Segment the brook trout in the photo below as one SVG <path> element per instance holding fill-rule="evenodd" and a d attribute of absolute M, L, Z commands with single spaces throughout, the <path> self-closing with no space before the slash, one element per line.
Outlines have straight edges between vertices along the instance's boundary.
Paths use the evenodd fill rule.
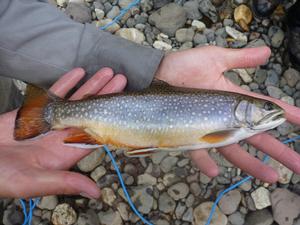
<path fill-rule="evenodd" d="M 124 149 L 128 156 L 146 156 L 158 150 L 176 151 L 193 150 L 204 148 L 218 147 L 232 144 L 259 133 L 276 127 L 285 121 L 283 109 L 271 102 L 235 93 L 211 90 L 204 90 L 174 87 L 166 84 L 154 84 L 147 89 L 141 91 L 102 95 L 75 101 L 69 101 L 61 99 L 37 87 L 28 86 L 25 97 L 24 105 L 19 109 L 16 120 L 14 137 L 17 141 L 35 137 L 52 129 L 76 128 L 76 132 L 72 133 L 64 142 L 69 144 L 82 143 L 93 146 L 106 144 L 113 149 Z"/>

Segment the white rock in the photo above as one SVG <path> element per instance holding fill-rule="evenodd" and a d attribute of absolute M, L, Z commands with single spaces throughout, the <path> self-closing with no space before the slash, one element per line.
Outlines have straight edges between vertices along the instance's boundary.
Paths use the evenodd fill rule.
<path fill-rule="evenodd" d="M 229 26 L 226 26 L 225 29 L 226 33 L 234 39 L 238 41 L 244 42 L 247 43 L 247 36 L 233 28 Z"/>
<path fill-rule="evenodd" d="M 153 47 L 160 50 L 167 51 L 172 49 L 172 46 L 162 41 L 155 41 L 153 45 Z"/>
<path fill-rule="evenodd" d="M 132 41 L 136 43 L 141 44 L 145 41 L 145 37 L 143 33 L 138 30 L 134 28 L 122 28 L 116 32 L 116 36 L 117 35 L 125 39 Z"/>
<path fill-rule="evenodd" d="M 100 166 L 96 168 L 91 174 L 91 178 L 96 182 L 104 175 L 106 174 L 106 169 L 102 166 Z"/>
<path fill-rule="evenodd" d="M 259 188 L 252 192 L 251 195 L 252 198 L 254 202 L 256 209 L 262 209 L 267 207 L 271 205 L 270 198 L 270 194 L 269 190 L 263 187 L 259 187 Z"/>
<path fill-rule="evenodd" d="M 67 5 L 68 1 L 69 0 L 56 0 L 57 5 L 63 7 Z"/>
<path fill-rule="evenodd" d="M 53 212 L 51 219 L 51 221 L 53 224 L 54 225 L 72 225 L 76 222 L 77 216 L 75 211 L 69 204 L 63 203 L 64 204 L 57 205 Z"/>
<path fill-rule="evenodd" d="M 138 186 L 139 185 L 144 184 L 155 185 L 157 183 L 157 179 L 149 174 L 146 173 L 146 174 L 139 175 L 137 179 Z"/>
<path fill-rule="evenodd" d="M 122 202 L 118 203 L 118 204 L 117 208 L 119 212 L 121 217 L 122 217 L 123 220 L 127 221 L 129 220 L 129 216 L 128 209 L 129 209 L 127 204 L 123 202 Z"/>
<path fill-rule="evenodd" d="M 252 82 L 253 79 L 252 78 L 248 73 L 246 69 L 233 69 L 234 72 L 238 73 L 241 78 L 245 83 L 249 83 Z"/>
<path fill-rule="evenodd" d="M 51 196 L 46 196 L 42 198 L 37 206 L 38 208 L 43 209 L 52 210 L 57 206 L 58 202 L 57 196 L 53 196 L 55 195 Z"/>
<path fill-rule="evenodd" d="M 105 12 L 101 9 L 95 8 L 95 13 L 98 20 L 102 20 L 104 18 Z"/>
<path fill-rule="evenodd" d="M 113 190 L 110 188 L 103 188 L 101 192 L 101 195 L 103 202 L 111 206 L 112 206 L 112 205 L 116 198 L 116 195 L 115 195 Z"/>
<path fill-rule="evenodd" d="M 112 19 L 108 18 L 106 19 L 104 19 L 97 21 L 96 26 L 99 27 L 103 27 L 108 24 L 112 22 Z M 107 28 L 105 30 L 111 33 L 114 33 L 121 28 L 120 27 L 117 23 L 115 23 L 113 24 Z"/>
<path fill-rule="evenodd" d="M 211 209 L 213 205 L 213 202 L 205 202 L 203 203 L 202 203 L 194 209 L 193 214 L 194 216 L 193 225 L 205 225 L 209 216 Z M 226 225 L 228 221 L 227 217 L 222 213 L 218 207 L 216 207 L 216 210 L 212 218 L 210 225 Z"/>
<path fill-rule="evenodd" d="M 288 184 L 290 181 L 292 177 L 293 173 L 292 171 L 277 161 L 272 158 L 271 158 L 268 163 L 268 165 L 269 165 L 276 170 L 279 176 L 278 182 L 282 184 Z"/>
<path fill-rule="evenodd" d="M 193 20 L 191 25 L 193 26 L 191 27 L 195 27 L 197 31 L 201 31 L 200 32 L 205 30 L 206 29 L 206 25 L 202 22 L 197 20 Z"/>

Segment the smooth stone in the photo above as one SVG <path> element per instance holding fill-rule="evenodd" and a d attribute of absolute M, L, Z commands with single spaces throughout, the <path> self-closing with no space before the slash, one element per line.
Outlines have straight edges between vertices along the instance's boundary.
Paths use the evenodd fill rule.
<path fill-rule="evenodd" d="M 175 210 L 175 214 L 177 219 L 181 219 L 186 209 L 186 207 L 184 203 L 180 202 L 178 202 L 178 203 Z"/>
<path fill-rule="evenodd" d="M 105 187 L 105 189 L 104 187 L 101 191 L 101 197 L 104 203 L 105 203 L 111 206 L 113 205 L 113 203 L 116 199 L 117 198 L 113 190 L 110 188 Z"/>
<path fill-rule="evenodd" d="M 104 18 L 105 14 L 105 12 L 101 9 L 96 8 L 95 11 L 96 16 L 98 20 L 102 20 Z"/>
<path fill-rule="evenodd" d="M 232 214 L 228 217 L 229 222 L 233 225 L 244 225 L 245 220 L 243 215 L 239 212 L 236 212 Z"/>
<path fill-rule="evenodd" d="M 176 206 L 176 202 L 171 198 L 167 192 L 163 192 L 160 196 L 158 201 L 159 209 L 161 212 L 166 213 L 170 213 L 174 211 Z"/>
<path fill-rule="evenodd" d="M 210 214 L 211 209 L 213 205 L 213 202 L 203 202 L 194 209 L 193 214 L 194 216 L 193 225 L 202 225 L 206 224 L 208 218 Z M 228 221 L 227 217 L 222 213 L 218 207 L 216 207 L 216 209 L 211 221 L 210 225 L 226 225 Z"/>
<path fill-rule="evenodd" d="M 77 218 L 77 215 L 75 211 L 69 204 L 65 203 L 57 205 L 53 212 L 51 217 L 51 221 L 53 224 L 54 225 L 72 225 L 76 222 Z"/>
<path fill-rule="evenodd" d="M 274 86 L 267 86 L 267 88 L 266 88 L 269 95 L 270 96 L 274 98 L 279 99 L 284 95 L 283 91 L 279 88 Z"/>
<path fill-rule="evenodd" d="M 198 1 L 188 1 L 184 3 L 183 8 L 185 9 L 187 16 L 188 19 L 197 20 L 202 18 L 202 14 L 200 12 L 198 8 L 199 8 L 199 4 Z"/>
<path fill-rule="evenodd" d="M 217 11 L 215 7 L 210 0 L 199 0 L 199 10 L 206 16 L 214 23 L 216 23 L 218 19 L 218 15 Z"/>
<path fill-rule="evenodd" d="M 273 218 L 271 212 L 267 209 L 261 209 L 263 210 L 259 210 L 248 213 L 246 216 L 244 225 L 269 225 L 273 224 L 274 219 Z"/>
<path fill-rule="evenodd" d="M 157 183 L 157 179 L 149 174 L 145 173 L 146 174 L 142 174 L 137 177 L 137 181 L 138 185 L 145 185 L 143 184 L 150 185 L 156 185 Z"/>
<path fill-rule="evenodd" d="M 295 174 L 295 172 L 292 177 L 291 182 L 294 184 L 300 183 L 300 175 L 299 174 Z"/>
<path fill-rule="evenodd" d="M 289 191 L 289 190 L 281 188 L 277 188 L 276 190 L 271 193 L 271 198 L 273 215 L 274 219 L 278 224 L 283 225 L 292 225 L 295 219 L 299 216 L 300 216 L 300 196 Z"/>
<path fill-rule="evenodd" d="M 260 187 L 251 193 L 251 196 L 254 202 L 256 209 L 263 209 L 270 206 L 271 205 L 270 198 L 270 194 L 269 190 L 263 187 Z"/>
<path fill-rule="evenodd" d="M 161 8 L 171 2 L 171 0 L 153 0 L 154 8 L 157 9 Z"/>
<path fill-rule="evenodd" d="M 156 49 L 163 50 L 163 51 L 167 51 L 172 49 L 172 46 L 165 42 L 161 41 L 156 41 L 153 43 L 153 47 Z"/>
<path fill-rule="evenodd" d="M 115 33 L 116 35 L 126 39 L 134 42 L 138 44 L 142 44 L 145 40 L 145 37 L 143 33 L 135 28 L 121 28 Z"/>
<path fill-rule="evenodd" d="M 169 156 L 165 158 L 164 158 L 161 163 L 160 165 L 161 169 L 164 173 L 167 173 L 171 171 L 175 166 L 178 160 L 178 158 L 173 156 Z"/>
<path fill-rule="evenodd" d="M 4 212 L 0 212 L 0 216 L 3 213 L 3 218 L 1 218 L 3 223 L 3 225 L 10 225 L 23 224 L 23 216 L 20 210 L 19 212 L 18 209 L 14 204 L 10 205 L 4 210 Z"/>
<path fill-rule="evenodd" d="M 37 206 L 38 208 L 43 209 L 52 210 L 56 208 L 54 207 L 56 207 L 58 203 L 58 199 L 57 196 L 53 195 L 52 196 L 48 196 L 42 197 Z"/>
<path fill-rule="evenodd" d="M 114 211 L 110 208 L 108 211 L 104 212 L 105 211 L 100 211 L 98 214 L 99 222 L 100 220 L 101 225 L 123 225 L 122 219 L 118 211 Z"/>
<path fill-rule="evenodd" d="M 229 26 L 226 26 L 225 29 L 226 33 L 231 37 L 236 40 L 239 41 L 247 43 L 247 36 L 233 28 Z"/>
<path fill-rule="evenodd" d="M 119 3 L 119 5 L 122 9 L 127 7 L 132 1 L 130 0 L 119 0 L 118 5 Z"/>
<path fill-rule="evenodd" d="M 177 201 L 177 200 L 185 198 L 188 195 L 189 191 L 189 186 L 186 184 L 182 182 L 175 184 L 170 187 L 167 192 L 168 192 L 168 193 L 173 199 Z"/>
<path fill-rule="evenodd" d="M 204 23 L 201 21 L 197 20 L 193 20 L 191 26 L 196 28 L 197 31 L 201 32 L 206 29 L 206 27 L 205 23 Z"/>
<path fill-rule="evenodd" d="M 197 45 L 203 45 L 208 43 L 208 39 L 207 39 L 206 35 L 198 33 L 196 33 L 193 39 L 193 42 Z"/>
<path fill-rule="evenodd" d="M 120 202 L 119 204 L 118 202 L 117 209 L 121 217 L 124 221 L 128 221 L 129 219 L 129 207 L 126 203 L 122 202 Z"/>
<path fill-rule="evenodd" d="M 220 210 L 226 215 L 232 214 L 233 213 L 238 209 L 239 204 L 241 201 L 241 193 L 237 190 L 233 190 L 224 195 L 220 201 L 218 205 L 219 205 Z"/>
<path fill-rule="evenodd" d="M 288 122 L 285 122 L 283 123 L 277 127 L 278 132 L 279 130 L 280 135 L 285 136 L 294 131 L 295 128 L 294 128 L 293 124 L 292 124 Z"/>
<path fill-rule="evenodd" d="M 183 42 L 192 41 L 195 33 L 193 29 L 189 28 L 181 28 L 176 31 L 175 37 L 178 42 Z"/>
<path fill-rule="evenodd" d="M 260 84 L 264 83 L 267 77 L 267 70 L 262 69 L 258 69 L 255 71 L 254 80 L 254 81 L 258 83 L 259 84 Z"/>
<path fill-rule="evenodd" d="M 117 16 L 119 15 L 120 11 L 119 7 L 117 6 L 113 6 L 111 10 L 107 13 L 106 17 L 112 19 L 113 19 Z"/>
<path fill-rule="evenodd" d="M 140 5 L 143 12 L 147 12 L 152 10 L 153 6 L 153 1 L 149 0 L 141 0 L 141 1 Z"/>
<path fill-rule="evenodd" d="M 92 20 L 92 16 L 91 9 L 84 4 L 80 3 L 72 3 L 72 2 L 68 4 L 66 8 L 65 13 L 69 16 L 74 20 L 80 23 L 90 23 Z"/>
<path fill-rule="evenodd" d="M 239 75 L 245 83 L 249 83 L 252 82 L 252 77 L 248 74 L 247 70 L 243 69 L 233 69 L 233 71 L 237 73 L 238 75 L 239 73 Z"/>
<path fill-rule="evenodd" d="M 199 184 L 196 182 L 194 182 L 190 184 L 190 189 L 191 193 L 195 196 L 199 196 L 201 192 L 201 188 Z"/>
<path fill-rule="evenodd" d="M 185 221 L 189 222 L 193 222 L 193 209 L 191 206 L 190 209 L 189 207 L 183 215 L 182 220 Z"/>
<path fill-rule="evenodd" d="M 208 175 L 203 174 L 205 173 L 200 172 L 200 182 L 203 184 L 207 184 L 211 182 L 212 180 L 212 178 L 207 176 Z"/>
<path fill-rule="evenodd" d="M 88 155 L 82 159 L 77 163 L 78 168 L 83 172 L 90 172 L 95 169 L 95 168 L 101 164 L 106 155 L 104 149 L 100 148 L 102 149 L 99 149 L 95 150 Z"/>
<path fill-rule="evenodd" d="M 291 105 L 295 105 L 295 101 L 292 97 L 288 96 L 283 96 L 283 98 L 282 96 L 280 100 L 287 103 L 287 104 Z"/>
<path fill-rule="evenodd" d="M 92 171 L 90 176 L 91 176 L 92 179 L 96 182 L 102 177 L 106 174 L 106 169 L 102 166 L 97 167 L 94 171 Z"/>
<path fill-rule="evenodd" d="M 151 14 L 149 18 L 149 22 L 157 27 L 161 31 L 169 36 L 174 36 L 175 33 L 178 29 L 183 27 L 187 19 L 186 14 L 184 8 L 174 3 L 169 3 L 152 14 Z"/>
<path fill-rule="evenodd" d="M 226 71 L 225 73 L 224 71 L 224 76 L 229 79 L 229 80 L 235 84 L 240 86 L 242 82 L 241 79 L 237 73 L 233 71 Z"/>
<path fill-rule="evenodd" d="M 276 26 L 271 26 L 268 31 L 268 35 L 271 39 L 271 45 L 276 48 L 279 48 L 281 45 L 284 39 L 284 33 L 280 27 Z"/>
<path fill-rule="evenodd" d="M 291 87 L 295 87 L 298 82 L 300 79 L 300 73 L 296 70 L 292 68 L 289 68 L 289 69 L 285 71 L 283 75 L 287 81 L 288 85 Z"/>
<path fill-rule="evenodd" d="M 107 31 L 111 33 L 115 33 L 118 30 L 120 29 L 120 25 L 116 24 L 118 23 L 113 23 L 112 25 L 106 28 L 106 32 Z M 107 19 L 103 19 L 98 21 L 96 24 L 97 27 L 103 27 L 112 22 L 112 19 L 108 18 Z"/>
<path fill-rule="evenodd" d="M 143 186 L 139 186 L 131 188 L 131 189 L 133 192 L 132 199 L 135 204 L 135 205 L 140 212 L 144 214 L 148 214 L 151 210 L 153 206 L 154 199 L 153 198 L 153 187 L 151 186 L 145 185 Z"/>

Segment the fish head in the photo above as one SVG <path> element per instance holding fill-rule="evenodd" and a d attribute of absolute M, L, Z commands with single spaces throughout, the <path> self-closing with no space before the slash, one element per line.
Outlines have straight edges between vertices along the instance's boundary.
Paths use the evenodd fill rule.
<path fill-rule="evenodd" d="M 235 110 L 235 116 L 238 121 L 245 125 L 245 127 L 256 133 L 257 133 L 272 129 L 276 127 L 285 122 L 284 111 L 281 107 L 274 103 L 270 101 L 261 99 L 250 99 L 246 100 L 240 100 Z"/>

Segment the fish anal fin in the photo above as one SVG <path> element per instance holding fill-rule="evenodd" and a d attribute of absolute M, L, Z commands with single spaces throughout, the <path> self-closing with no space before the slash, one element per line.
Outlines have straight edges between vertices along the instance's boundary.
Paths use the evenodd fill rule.
<path fill-rule="evenodd" d="M 235 130 L 223 130 L 221 131 L 213 132 L 205 135 L 199 138 L 202 141 L 212 144 L 219 143 L 224 141 L 231 137 L 234 134 Z"/>
<path fill-rule="evenodd" d="M 158 148 L 146 148 L 142 149 L 133 149 L 125 150 L 125 155 L 129 157 L 144 157 L 149 156 L 158 151 L 160 149 Z"/>
<path fill-rule="evenodd" d="M 79 129 L 75 129 L 71 131 L 69 136 L 68 137 L 64 139 L 64 143 L 67 144 L 76 144 L 80 143 L 82 144 L 97 145 L 103 145 L 100 143 L 94 138 L 89 134 L 84 131 L 85 130 Z"/>

